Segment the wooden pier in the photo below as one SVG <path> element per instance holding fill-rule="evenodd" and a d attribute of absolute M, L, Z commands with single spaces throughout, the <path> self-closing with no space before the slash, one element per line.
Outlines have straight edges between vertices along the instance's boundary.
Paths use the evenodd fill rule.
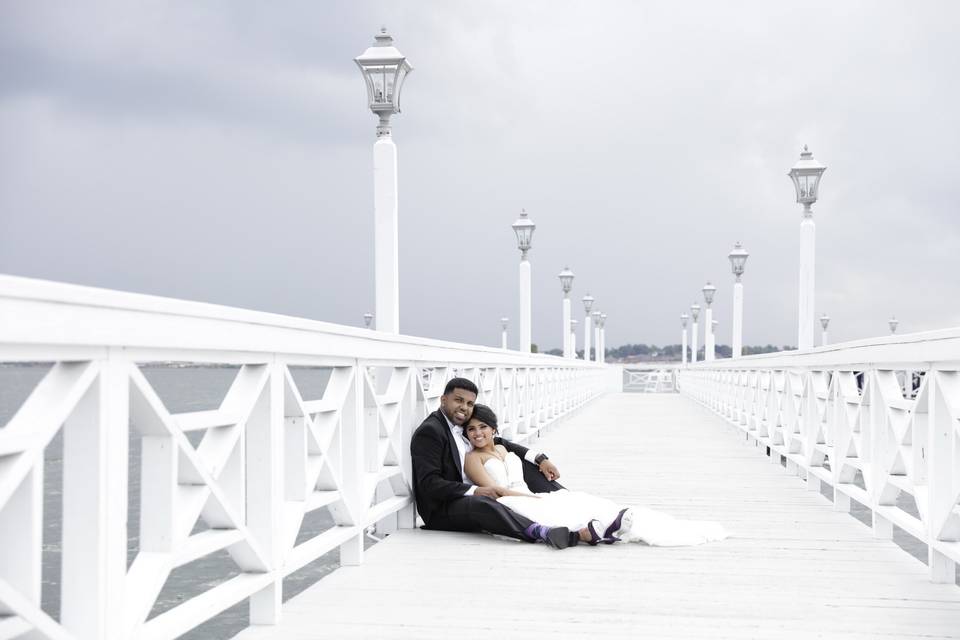
<path fill-rule="evenodd" d="M 729 540 L 690 548 L 655 548 L 637 544 L 591 547 L 584 545 L 564 551 L 477 534 L 400 530 L 368 551 L 361 566 L 341 568 L 284 605 L 281 625 L 250 627 L 234 637 L 238 640 L 341 638 L 771 638 L 960 638 L 960 587 L 931 583 L 927 567 L 890 541 L 874 538 L 871 530 L 774 462 L 740 432 L 690 399 L 673 394 L 622 394 L 610 394 L 589 404 L 545 433 L 537 444 L 557 462 L 567 486 L 610 497 L 623 503 L 649 506 L 682 518 L 720 520 L 733 534 Z"/>

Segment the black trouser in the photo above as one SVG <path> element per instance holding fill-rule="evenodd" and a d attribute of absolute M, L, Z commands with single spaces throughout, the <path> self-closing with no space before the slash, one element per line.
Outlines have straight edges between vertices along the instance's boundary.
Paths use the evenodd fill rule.
<path fill-rule="evenodd" d="M 433 513 L 429 522 L 424 525 L 427 529 L 470 532 L 485 531 L 526 541 L 531 541 L 524 532 L 534 521 L 512 511 L 492 498 L 481 496 L 462 496 L 445 503 L 442 508 Z"/>

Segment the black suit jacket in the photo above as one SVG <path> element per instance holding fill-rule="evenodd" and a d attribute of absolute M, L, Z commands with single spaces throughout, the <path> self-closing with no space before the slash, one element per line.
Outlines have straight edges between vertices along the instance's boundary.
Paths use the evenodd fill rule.
<path fill-rule="evenodd" d="M 425 522 L 429 525 L 431 516 L 447 502 L 464 495 L 471 485 L 464 483 L 458 449 L 442 412 L 438 410 L 429 415 L 413 434 L 411 441 L 411 452 L 413 472 L 414 492 L 418 511 Z M 537 492 L 550 491 L 562 488 L 558 483 L 547 481 L 535 466 L 524 461 L 524 477 L 531 489 Z M 523 459 L 529 449 L 520 445 L 497 437 L 497 442 Z"/>

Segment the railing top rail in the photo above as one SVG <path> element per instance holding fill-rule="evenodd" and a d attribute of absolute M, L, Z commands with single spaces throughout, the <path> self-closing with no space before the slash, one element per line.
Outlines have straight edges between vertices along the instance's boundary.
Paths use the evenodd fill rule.
<path fill-rule="evenodd" d="M 663 362 L 661 363 L 623 363 L 623 368 L 628 371 L 652 371 L 676 369 L 680 369 L 683 365 L 678 362 Z"/>
<path fill-rule="evenodd" d="M 387 334 L 366 329 L 270 313 L 197 302 L 5 275 L 0 275 L 0 345 L 41 345 L 53 347 L 117 347 L 154 350 L 261 353 L 281 353 L 335 357 L 357 357 L 374 360 L 399 360 L 446 363 L 468 362 L 475 366 L 487 363 L 499 365 L 600 368 L 600 364 L 542 354 L 526 354 L 515 351 L 411 336 Z"/>
<path fill-rule="evenodd" d="M 709 362 L 699 362 L 689 366 L 693 369 L 760 369 L 842 367 L 850 368 L 903 367 L 922 367 L 930 363 L 960 362 L 960 328 L 946 329 L 908 334 L 878 337 L 823 346 L 809 350 L 780 352 L 747 356 L 736 359 L 722 359 Z"/>

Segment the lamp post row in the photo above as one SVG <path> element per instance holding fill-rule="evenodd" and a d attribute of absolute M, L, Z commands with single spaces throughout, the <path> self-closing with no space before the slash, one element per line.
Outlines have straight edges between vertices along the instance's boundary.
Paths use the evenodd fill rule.
<path fill-rule="evenodd" d="M 801 224 L 801 240 L 798 305 L 798 349 L 811 349 L 814 345 L 815 226 L 811 206 L 817 201 L 819 184 L 826 167 L 814 159 L 808 147 L 804 145 L 800 158 L 787 174 L 794 183 L 797 202 L 803 205 Z M 743 313 L 743 287 L 741 279 L 748 254 L 738 241 L 728 256 L 735 279 L 733 293 L 732 357 L 737 358 L 742 355 Z M 716 288 L 708 281 L 702 289 L 706 305 L 704 334 L 705 350 L 704 359 L 711 362 L 715 357 L 715 321 L 712 317 L 712 304 Z M 694 305 L 693 311 L 692 362 L 697 362 L 697 317 L 700 305 Z M 820 319 L 823 330 L 822 343 L 826 344 L 826 330 L 830 318 L 823 314 Z M 681 317 L 685 344 L 687 317 L 685 312 Z M 895 330 L 896 322 L 892 317 L 889 325 L 892 334 Z M 682 361 L 687 360 L 685 347 Z"/>
<path fill-rule="evenodd" d="M 520 216 L 512 225 L 516 235 L 518 247 L 521 253 L 519 271 L 520 313 L 520 338 L 519 349 L 524 352 L 531 352 L 531 270 L 528 254 L 532 246 L 532 239 L 536 226 L 523 209 Z M 575 275 L 566 265 L 558 275 L 562 293 L 562 317 L 561 332 L 563 356 L 569 358 L 576 358 L 576 349 L 575 326 L 580 323 L 572 317 L 570 293 Z M 591 316 L 594 299 L 588 292 L 582 299 L 585 314 L 584 325 L 584 358 L 589 360 L 591 347 L 591 329 L 596 326 L 596 336 L 593 342 L 596 349 L 596 361 L 602 361 L 603 320 L 606 316 L 602 314 L 602 319 L 597 323 L 598 312 L 594 312 Z M 501 347 L 506 348 L 506 324 L 501 339 Z"/>
<path fill-rule="evenodd" d="M 414 69 L 409 61 L 393 44 L 393 40 L 384 27 L 375 37 L 375 43 L 354 60 L 361 71 L 367 90 L 368 106 L 378 118 L 373 154 L 374 182 L 375 307 L 373 313 L 364 313 L 364 326 L 370 329 L 372 322 L 377 331 L 399 333 L 398 189 L 397 174 L 397 150 L 392 138 L 391 117 L 400 112 L 400 95 L 405 78 Z M 519 269 L 520 299 L 520 351 L 529 353 L 531 348 L 531 270 L 527 254 L 530 248 L 535 225 L 523 210 L 519 219 L 513 224 L 521 254 Z M 576 322 L 571 318 L 569 294 L 574 274 L 566 267 L 560 275 L 563 292 L 563 349 L 565 357 L 575 357 L 575 340 L 572 329 Z M 589 358 L 592 297 L 588 295 L 583 298 L 586 316 L 584 323 L 586 352 Z M 502 318 L 501 346 L 506 348 L 507 318 Z M 594 341 L 598 348 L 602 341 L 602 321 L 599 327 L 601 338 Z M 598 361 L 602 352 L 598 349 Z"/>
<path fill-rule="evenodd" d="M 376 331 L 399 333 L 398 189 L 397 178 L 397 150 L 392 138 L 391 117 L 400 112 L 400 94 L 406 76 L 414 69 L 406 57 L 393 46 L 393 40 L 384 27 L 376 36 L 374 44 L 355 59 L 366 85 L 369 108 L 378 118 L 373 154 L 374 178 L 375 283 L 375 310 L 364 315 L 365 326 L 369 328 L 374 318 Z M 811 208 L 818 198 L 820 180 L 827 167 L 816 161 L 805 144 L 798 162 L 787 172 L 795 187 L 797 203 L 802 204 L 798 308 L 798 348 L 802 350 L 814 347 L 815 241 L 815 225 Z M 530 264 L 527 258 L 535 226 L 524 211 L 513 225 L 521 252 L 519 271 L 520 293 L 520 352 L 531 352 L 531 287 Z M 733 358 L 742 355 L 742 317 L 743 289 L 741 279 L 748 254 L 738 242 L 729 256 L 734 275 Z M 589 294 L 583 298 L 585 312 L 584 329 L 585 355 L 589 357 L 592 328 L 597 361 L 602 361 L 605 352 L 604 335 L 605 314 L 590 310 L 594 300 Z M 565 357 L 575 357 L 575 341 L 573 337 L 569 295 L 574 274 L 566 267 L 559 275 L 563 292 L 563 349 Z M 709 282 L 702 288 L 705 302 L 705 360 L 712 361 L 715 357 L 715 322 L 712 317 L 712 303 L 716 288 Z M 692 312 L 692 362 L 696 361 L 699 305 L 693 305 Z M 825 314 L 819 317 L 823 331 L 821 343 L 826 344 L 828 318 Z M 894 316 L 888 320 L 889 333 L 894 334 L 899 323 Z M 687 317 L 685 312 L 681 317 L 685 344 Z M 505 345 L 506 321 L 504 317 L 502 341 Z M 685 347 L 682 360 L 686 361 Z"/>

